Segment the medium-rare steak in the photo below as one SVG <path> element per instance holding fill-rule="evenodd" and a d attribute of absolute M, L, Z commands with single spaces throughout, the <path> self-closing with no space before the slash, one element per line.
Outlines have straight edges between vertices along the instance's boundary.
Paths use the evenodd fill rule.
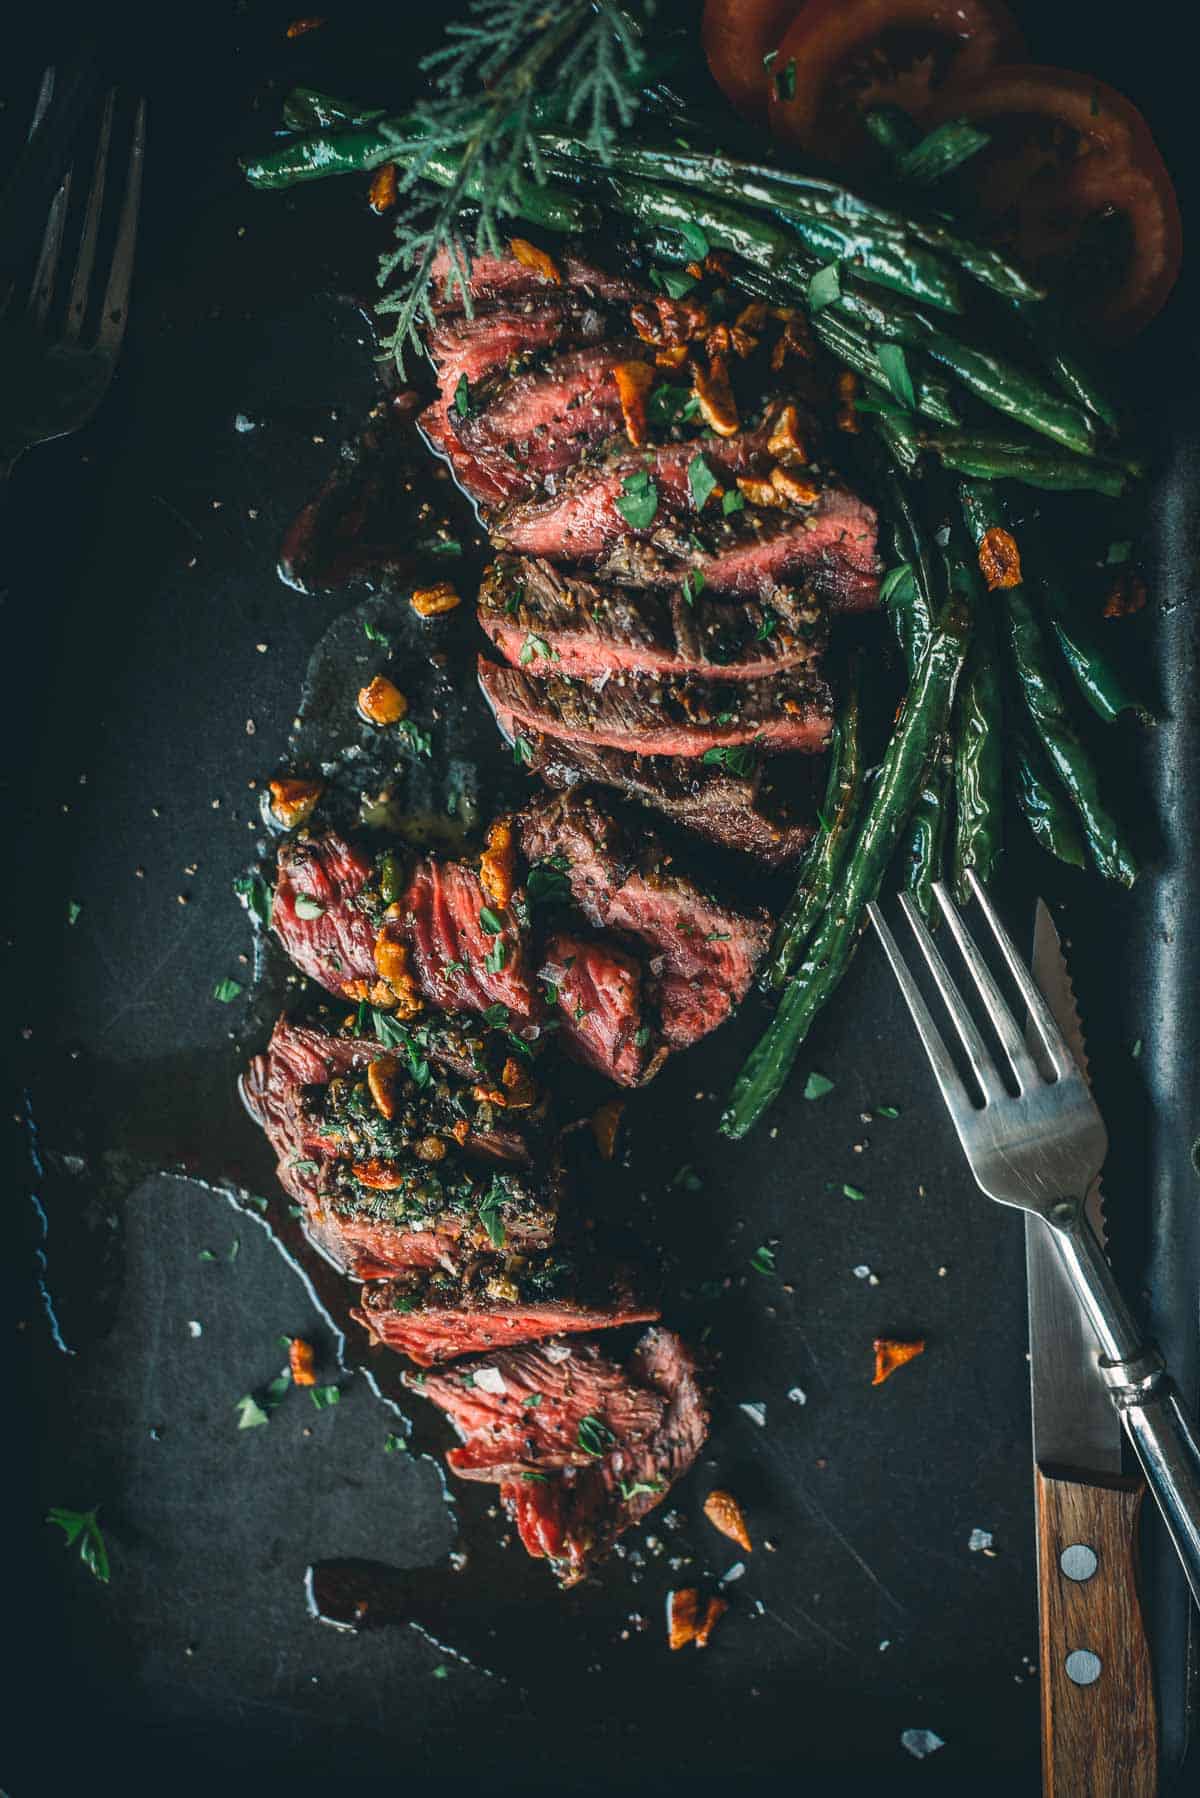
<path fill-rule="evenodd" d="M 520 817 L 522 847 L 534 864 L 556 857 L 578 906 L 593 924 L 637 942 L 649 956 L 649 986 L 660 1016 L 664 1043 L 672 1049 L 686 1048 L 723 1023 L 747 993 L 771 934 L 766 915 L 749 916 L 720 904 L 668 865 L 654 839 L 643 834 L 636 848 L 613 814 L 588 794 L 571 792 L 550 800 L 534 801 Z"/>
<path fill-rule="evenodd" d="M 780 587 L 764 598 L 731 603 L 703 592 L 690 603 L 681 587 L 659 592 L 600 585 L 535 558 L 500 556 L 485 573 L 479 593 L 478 623 L 507 661 L 534 676 L 552 673 L 595 680 L 616 672 L 736 679 L 757 678 L 817 662 L 827 642 L 825 609 L 812 595 Z"/>
<path fill-rule="evenodd" d="M 709 1420 L 689 1353 L 676 1335 L 656 1327 L 643 1335 L 622 1371 L 590 1345 L 545 1343 L 536 1348 L 502 1351 L 484 1361 L 457 1366 L 453 1374 L 425 1376 L 420 1389 L 447 1412 L 463 1440 L 446 1458 L 459 1477 L 499 1481 L 503 1500 L 530 1555 L 550 1560 L 563 1586 L 573 1585 L 608 1551 L 621 1532 L 653 1509 L 693 1464 L 706 1438 Z"/>
<path fill-rule="evenodd" d="M 586 782 L 605 787 L 648 808 L 714 844 L 751 855 L 772 869 L 795 862 L 812 839 L 813 825 L 792 815 L 789 802 L 776 791 L 770 777 L 786 767 L 796 768 L 795 760 L 776 761 L 757 767 L 748 776 L 736 776 L 702 761 L 632 755 L 620 750 L 596 747 L 578 740 L 571 743 L 535 732 L 522 732 L 523 760 L 528 771 L 555 789 L 570 790 Z M 800 768 L 807 774 L 807 758 Z"/>
<path fill-rule="evenodd" d="M 425 997 L 439 1008 L 484 1011 L 496 1003 L 504 1005 L 517 1025 L 535 1022 L 543 1009 L 529 970 L 524 931 L 513 904 L 501 911 L 487 905 L 477 871 L 466 863 L 426 859 L 418 862 L 399 904 L 401 925 L 411 946 L 414 971 Z"/>
<path fill-rule="evenodd" d="M 644 586 L 678 585 L 687 570 L 702 575 L 709 590 L 751 596 L 803 579 L 839 610 L 863 609 L 877 604 L 879 568 L 876 552 L 876 514 L 867 504 L 833 481 L 812 478 L 813 501 L 790 510 L 763 509 L 750 503 L 726 516 L 712 499 L 697 513 L 688 471 L 698 455 L 717 479 L 731 485 L 738 474 L 761 474 L 767 464 L 766 431 L 762 428 L 726 439 L 704 437 L 635 454 L 627 452 L 572 470 L 553 495 L 517 502 L 494 520 L 491 539 L 498 546 L 560 562 L 579 562 L 613 578 Z M 631 525 L 628 514 L 640 497 L 647 521 Z"/>
<path fill-rule="evenodd" d="M 664 1058 L 660 1036 L 643 1003 L 643 970 L 634 957 L 609 941 L 589 939 L 559 931 L 550 936 L 544 948 L 539 976 L 547 999 L 559 1022 L 558 1040 L 567 1054 L 624 1087 L 642 1085 L 657 1072 Z"/>
<path fill-rule="evenodd" d="M 527 731 L 600 748 L 612 748 L 635 754 L 707 758 L 743 773 L 753 762 L 753 748 L 767 753 L 818 752 L 826 746 L 832 726 L 832 699 L 823 679 L 802 669 L 766 679 L 732 682 L 684 676 L 656 679 L 643 675 L 617 675 L 600 685 L 553 675 L 533 680 L 518 669 L 503 667 L 480 657 L 478 681 L 503 735 L 512 743 Z M 730 761 L 729 750 L 752 751 Z"/>
<path fill-rule="evenodd" d="M 301 971 L 336 995 L 360 1000 L 369 998 L 378 980 L 373 956 L 379 916 L 378 895 L 372 886 L 373 866 L 364 854 L 330 830 L 319 837 L 284 842 L 278 853 L 278 872 L 272 912 L 272 927 L 290 958 Z"/>
<path fill-rule="evenodd" d="M 579 1270 L 552 1252 L 506 1259 L 499 1255 L 481 1257 L 459 1275 L 442 1270 L 411 1273 L 365 1287 L 356 1318 L 376 1341 L 428 1368 L 468 1354 L 479 1354 L 545 1338 L 657 1321 L 658 1309 L 637 1304 L 626 1291 L 618 1289 L 594 1295 L 590 1303 L 578 1296 Z"/>
<path fill-rule="evenodd" d="M 596 262 L 584 246 L 572 242 L 552 259 L 556 276 L 513 253 L 506 255 L 479 253 L 472 256 L 468 288 L 476 306 L 498 300 L 510 300 L 564 292 L 580 294 L 600 304 L 627 307 L 646 297 L 645 286 Z M 463 311 L 464 301 L 457 283 L 450 292 L 450 262 L 447 253 L 440 252 L 431 270 L 435 299 L 435 311 L 440 315 Z"/>
<path fill-rule="evenodd" d="M 360 1279 L 372 1279 L 413 1267 L 456 1266 L 464 1257 L 506 1243 L 512 1250 L 545 1247 L 551 1239 L 561 1182 L 552 1137 L 543 1137 L 546 1114 L 522 1063 L 514 1076 L 506 1038 L 486 1039 L 474 1080 L 460 1082 L 448 1069 L 472 1041 L 472 1031 L 421 1027 L 408 1031 L 386 1019 L 392 1046 L 354 1036 L 335 1036 L 279 1020 L 266 1053 L 252 1061 L 241 1082 L 242 1098 L 276 1151 L 279 1181 L 302 1208 L 305 1230 L 333 1263 Z M 445 1061 L 437 1055 L 444 1036 L 448 1046 Z"/>

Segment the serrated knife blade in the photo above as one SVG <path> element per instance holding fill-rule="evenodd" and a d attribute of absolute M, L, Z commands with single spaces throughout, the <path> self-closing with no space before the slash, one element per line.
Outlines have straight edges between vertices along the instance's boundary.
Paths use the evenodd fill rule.
<path fill-rule="evenodd" d="M 1120 1474 L 1122 1464 L 1122 1429 L 1098 1368 L 1099 1347 L 1061 1263 L 1047 1227 L 1037 1216 L 1026 1216 L 1026 1245 L 1034 1459 L 1038 1466 L 1102 1475 Z M 1047 907 L 1039 899 L 1036 912 L 1032 962 L 1032 972 L 1085 1078 L 1089 1075 L 1086 1051 L 1072 983 L 1057 931 Z M 1094 1228 L 1103 1241 L 1098 1179 L 1088 1197 L 1087 1208 Z"/>

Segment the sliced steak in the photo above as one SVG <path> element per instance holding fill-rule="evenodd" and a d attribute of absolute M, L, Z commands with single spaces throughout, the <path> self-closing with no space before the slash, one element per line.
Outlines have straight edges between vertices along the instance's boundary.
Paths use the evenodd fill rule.
<path fill-rule="evenodd" d="M 560 1181 L 553 1137 L 544 1137 L 545 1107 L 528 1089 L 518 1095 L 533 1101 L 519 1110 L 496 1102 L 509 1097 L 493 1067 L 505 1058 L 502 1038 L 481 1055 L 481 1070 L 470 1083 L 460 1083 L 435 1058 L 438 1036 L 432 1031 L 394 1032 L 408 1047 L 403 1052 L 374 1041 L 325 1033 L 279 1020 L 266 1053 L 254 1059 L 239 1084 L 243 1100 L 275 1149 L 281 1184 L 302 1208 L 305 1230 L 334 1264 L 363 1280 L 411 1268 L 454 1267 L 466 1256 L 490 1247 L 501 1230 L 514 1248 L 543 1248 L 551 1240 Z M 375 1090 L 388 1094 L 392 1117 L 381 1112 Z M 364 1076 L 371 1063 L 382 1064 L 369 1084 Z M 448 1053 L 457 1056 L 470 1031 Z"/>
<path fill-rule="evenodd" d="M 661 1018 L 663 1039 L 671 1049 L 686 1048 L 722 1024 L 745 997 L 771 935 L 767 915 L 748 916 L 723 905 L 669 867 L 655 839 L 643 837 L 636 848 L 610 811 L 586 793 L 569 793 L 550 800 L 535 801 L 520 817 L 522 846 L 533 863 L 557 857 L 576 903 L 593 924 L 637 942 L 649 954 L 650 988 Z"/>
<path fill-rule="evenodd" d="M 490 307 L 469 318 L 460 314 L 439 320 L 426 334 L 426 347 L 435 367 L 442 401 L 441 412 L 452 402 L 460 380 L 464 377 L 472 388 L 494 371 L 519 364 L 521 358 L 574 344 L 600 341 L 606 328 L 605 316 L 594 308 L 576 306 L 569 297 L 553 296 L 518 304 Z"/>
<path fill-rule="evenodd" d="M 630 754 L 720 759 L 720 752 L 754 745 L 766 753 L 818 752 L 826 746 L 832 724 L 832 704 L 828 686 L 818 677 L 800 670 L 767 679 L 732 682 L 680 677 L 615 676 L 601 686 L 553 675 L 531 680 L 523 672 L 479 659 L 479 683 L 503 735 L 511 742 L 528 731 L 591 747 L 619 749 Z"/>
<path fill-rule="evenodd" d="M 732 604 L 703 592 L 690 604 L 681 588 L 659 592 L 598 585 L 538 559 L 501 556 L 487 569 L 479 593 L 478 622 L 506 661 L 534 676 L 550 673 L 593 680 L 617 672 L 749 680 L 817 662 L 825 647 L 827 632 L 824 608 L 811 595 L 779 587 L 766 598 Z"/>
<path fill-rule="evenodd" d="M 569 1290 L 577 1281 L 577 1270 L 552 1253 L 506 1261 L 501 1255 L 482 1257 L 461 1275 L 416 1272 L 367 1286 L 355 1316 L 375 1340 L 428 1368 L 468 1354 L 482 1354 L 528 1341 L 655 1321 L 659 1311 L 635 1303 L 626 1291 L 615 1290 L 587 1304 Z"/>
<path fill-rule="evenodd" d="M 373 865 L 362 852 L 331 831 L 320 836 L 285 842 L 279 850 L 277 879 L 272 912 L 272 927 L 291 960 L 301 971 L 337 996 L 361 1000 L 369 997 L 376 983 L 374 947 L 378 926 L 378 894 L 372 886 Z"/>
<path fill-rule="evenodd" d="M 539 978 L 558 1020 L 560 1045 L 572 1058 L 627 1088 L 644 1084 L 662 1064 L 661 1039 L 644 1006 L 642 968 L 634 957 L 610 942 L 556 932 L 545 944 Z"/>
<path fill-rule="evenodd" d="M 860 609 L 877 604 L 876 514 L 866 503 L 835 483 L 814 481 L 816 500 L 794 511 L 763 510 L 749 504 L 725 517 L 712 499 L 697 515 L 687 475 L 692 460 L 700 454 L 718 479 L 730 482 L 739 474 L 762 474 L 767 466 L 766 431 L 762 428 L 726 439 L 701 438 L 634 456 L 627 453 L 574 469 L 554 495 L 516 502 L 495 520 L 491 537 L 496 546 L 561 562 L 580 562 L 611 578 L 651 587 L 678 585 L 687 570 L 702 574 L 710 591 L 760 596 L 790 582 L 805 580 L 838 609 Z M 620 507 L 628 504 L 627 485 L 649 474 L 657 495 L 656 511 L 644 527 L 632 527 Z"/>
<path fill-rule="evenodd" d="M 606 268 L 595 261 L 584 246 L 575 243 L 552 251 L 552 260 L 560 280 L 513 255 L 473 254 L 468 285 L 475 304 L 565 292 L 579 294 L 610 307 L 627 306 L 647 297 L 643 284 Z M 431 272 L 435 290 L 435 309 L 440 315 L 464 309 L 461 291 L 448 292 L 449 256 L 441 251 Z"/>
<path fill-rule="evenodd" d="M 426 1376 L 421 1389 L 449 1414 L 464 1442 L 446 1458 L 460 1477 L 499 1480 L 502 1498 L 530 1555 L 549 1559 L 564 1586 L 576 1584 L 624 1531 L 664 1500 L 672 1485 L 691 1468 L 705 1441 L 709 1421 L 691 1357 L 678 1337 L 657 1327 L 643 1335 L 622 1371 L 589 1346 L 548 1343 L 538 1348 L 505 1351 L 450 1375 Z M 471 1385 L 460 1383 L 464 1371 L 471 1373 Z"/>
<path fill-rule="evenodd" d="M 771 869 L 796 862 L 812 838 L 813 824 L 794 816 L 787 801 L 778 796 L 769 777 L 795 761 L 774 761 L 742 778 L 697 761 L 634 755 L 577 741 L 571 743 L 535 732 L 522 732 L 526 770 L 554 788 L 568 791 L 589 782 L 609 789 L 648 808 L 710 842 L 751 855 Z"/>
<path fill-rule="evenodd" d="M 512 906 L 500 914 L 487 905 L 476 870 L 465 863 L 426 859 L 418 862 L 400 903 L 401 922 L 411 947 L 414 972 L 427 999 L 439 1008 L 483 1011 L 497 1003 L 504 1005 L 517 1025 L 533 1023 L 541 1013 L 541 1005 L 529 971 L 524 932 Z M 503 926 L 497 933 L 487 926 L 495 920 Z"/>

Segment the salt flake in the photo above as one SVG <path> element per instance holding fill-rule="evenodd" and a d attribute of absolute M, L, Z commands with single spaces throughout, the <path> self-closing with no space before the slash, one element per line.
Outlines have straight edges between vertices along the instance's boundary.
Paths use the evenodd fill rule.
<path fill-rule="evenodd" d="M 993 1533 L 977 1527 L 972 1529 L 967 1544 L 969 1551 L 978 1552 L 989 1550 L 993 1545 Z"/>
<path fill-rule="evenodd" d="M 552 1342 L 544 1345 L 543 1352 L 547 1360 L 554 1364 L 559 1364 L 570 1358 L 572 1351 L 567 1344 Z"/>
<path fill-rule="evenodd" d="M 914 1758 L 923 1759 L 945 1745 L 944 1740 L 931 1730 L 921 1729 L 907 1729 L 901 1732 L 900 1740 L 902 1745 Z"/>
<path fill-rule="evenodd" d="M 766 1420 L 766 1406 L 764 1402 L 741 1402 L 738 1408 L 760 1428 L 765 1428 Z"/>
<path fill-rule="evenodd" d="M 806 1405 L 807 1401 L 807 1395 L 804 1390 L 798 1386 L 794 1386 L 788 1390 L 786 1395 L 789 1401 L 801 1406 Z"/>
<path fill-rule="evenodd" d="M 859 1264 L 853 1268 L 852 1272 L 855 1278 L 862 1280 L 869 1279 L 871 1272 L 870 1268 L 864 1264 Z"/>
<path fill-rule="evenodd" d="M 475 1386 L 493 1395 L 502 1397 L 506 1395 L 506 1387 L 500 1370 L 494 1366 L 473 1369 L 473 1376 Z"/>
<path fill-rule="evenodd" d="M 741 1579 L 746 1571 L 745 1563 L 739 1561 L 730 1566 L 722 1576 L 719 1583 L 723 1586 Z"/>
<path fill-rule="evenodd" d="M 190 1320 L 188 1323 L 188 1330 L 190 1335 L 193 1339 L 198 1338 L 202 1335 L 202 1324 L 196 1320 Z"/>

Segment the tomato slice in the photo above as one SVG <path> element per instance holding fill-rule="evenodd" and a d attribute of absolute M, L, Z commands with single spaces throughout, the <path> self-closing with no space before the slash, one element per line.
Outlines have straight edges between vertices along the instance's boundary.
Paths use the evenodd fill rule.
<path fill-rule="evenodd" d="M 871 145 L 861 115 L 872 107 L 890 103 L 923 120 L 944 88 L 976 76 L 996 64 L 1025 53 L 1020 30 L 1000 0 L 804 0 L 786 32 L 774 62 L 768 107 L 771 133 L 828 161 L 861 154 Z"/>
<path fill-rule="evenodd" d="M 702 25 L 703 46 L 713 77 L 731 103 L 748 118 L 766 120 L 771 75 L 765 60 L 772 52 L 777 52 L 790 21 L 804 0 L 706 0 Z"/>
<path fill-rule="evenodd" d="M 965 117 L 987 129 L 993 141 L 964 167 L 963 177 L 994 234 L 1101 336 L 1129 336 L 1162 307 L 1178 276 L 1182 254 L 1182 229 L 1175 189 L 1144 117 L 1122 94 L 1091 76 L 1044 66 L 999 67 L 939 97 L 935 118 Z"/>

